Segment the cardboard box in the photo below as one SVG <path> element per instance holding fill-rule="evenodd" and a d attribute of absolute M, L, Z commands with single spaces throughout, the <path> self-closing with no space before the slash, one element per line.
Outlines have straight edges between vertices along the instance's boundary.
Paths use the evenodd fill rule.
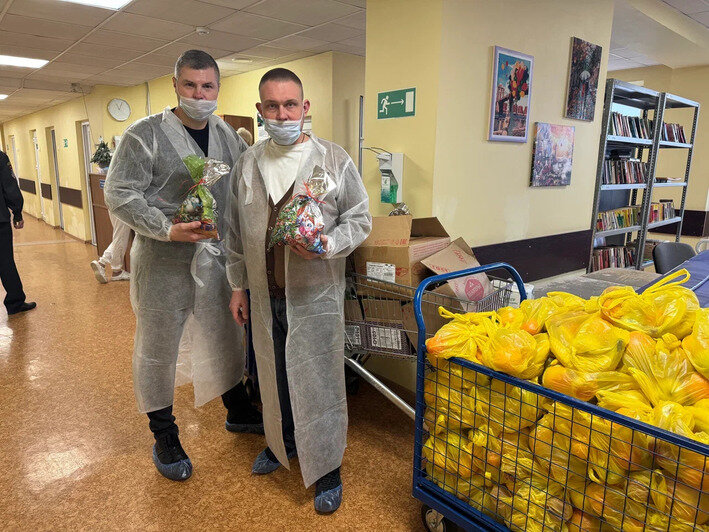
<path fill-rule="evenodd" d="M 463 238 L 459 238 L 444 249 L 424 259 L 421 263 L 437 275 L 468 269 L 481 266 L 470 248 Z M 461 278 L 453 279 L 447 282 L 448 293 L 461 300 L 475 302 L 482 300 L 492 294 L 495 289 L 485 273 L 480 273 Z"/>
<path fill-rule="evenodd" d="M 376 299 L 362 298 L 361 302 L 365 321 L 370 322 L 375 322 L 391 324 L 403 324 L 402 313 L 402 300 Z"/>
<path fill-rule="evenodd" d="M 384 281 L 415 287 L 430 274 L 421 261 L 447 247 L 450 243 L 450 237 L 437 218 L 414 219 L 410 216 L 374 217 L 371 234 L 354 253 L 355 271 L 360 274 L 378 278 Z"/>

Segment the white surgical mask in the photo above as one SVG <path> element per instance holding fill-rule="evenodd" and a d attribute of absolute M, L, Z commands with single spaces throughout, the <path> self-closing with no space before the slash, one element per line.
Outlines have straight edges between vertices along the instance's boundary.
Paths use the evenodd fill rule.
<path fill-rule="evenodd" d="M 194 99 L 181 96 L 179 97 L 180 107 L 185 113 L 190 118 L 197 121 L 202 121 L 207 119 L 217 108 L 217 100 Z"/>
<path fill-rule="evenodd" d="M 269 136 L 279 145 L 292 145 L 297 141 L 301 134 L 302 130 L 302 115 L 300 120 L 277 120 L 264 118 L 264 127 Z"/>

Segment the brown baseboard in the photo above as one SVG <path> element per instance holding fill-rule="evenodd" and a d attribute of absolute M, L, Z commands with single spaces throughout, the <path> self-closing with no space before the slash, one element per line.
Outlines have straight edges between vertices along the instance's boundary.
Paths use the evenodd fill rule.
<path fill-rule="evenodd" d="M 36 185 L 35 181 L 23 178 L 18 178 L 20 190 L 26 192 L 33 194 L 36 194 Z"/>
<path fill-rule="evenodd" d="M 515 268 L 520 274 L 525 282 L 537 280 L 587 268 L 591 243 L 591 230 L 580 231 L 477 247 L 472 248 L 480 264 L 487 264 L 495 262 L 506 262 Z"/>
<path fill-rule="evenodd" d="M 709 236 L 709 212 L 696 210 L 685 209 L 684 214 L 681 234 L 684 236 L 701 237 Z M 669 225 L 663 226 L 652 230 L 653 233 L 670 234 L 676 234 L 677 230 L 677 223 Z"/>

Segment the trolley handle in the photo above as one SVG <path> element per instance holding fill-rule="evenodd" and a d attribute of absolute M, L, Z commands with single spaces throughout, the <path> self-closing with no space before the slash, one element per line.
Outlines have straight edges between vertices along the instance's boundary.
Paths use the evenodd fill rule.
<path fill-rule="evenodd" d="M 418 328 L 418 341 L 417 352 L 420 358 L 424 354 L 425 342 L 425 325 L 421 309 L 421 304 L 424 293 L 431 284 L 443 282 L 458 278 L 499 269 L 504 269 L 511 275 L 517 286 L 520 296 L 520 301 L 526 300 L 527 296 L 523 281 L 520 275 L 515 268 L 508 264 L 503 262 L 499 262 L 478 267 L 437 275 L 424 279 L 417 287 L 414 297 L 414 312 Z"/>

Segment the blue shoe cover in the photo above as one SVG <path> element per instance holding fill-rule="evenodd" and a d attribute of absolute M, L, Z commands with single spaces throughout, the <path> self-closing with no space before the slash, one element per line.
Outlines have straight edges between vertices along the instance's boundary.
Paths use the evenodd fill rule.
<path fill-rule="evenodd" d="M 158 471 L 165 477 L 171 480 L 180 481 L 187 480 L 192 475 L 192 465 L 189 458 L 181 460 L 177 462 L 169 464 L 165 464 L 161 463 L 157 456 L 156 447 L 154 444 L 153 451 L 153 461 Z"/>
<path fill-rule="evenodd" d="M 280 462 L 276 460 L 271 460 L 268 456 L 265 449 L 257 456 L 252 467 L 252 474 L 261 475 L 265 475 L 271 473 L 276 470 L 281 466 Z M 295 450 L 287 454 L 288 459 L 291 459 L 298 455 Z"/>
<path fill-rule="evenodd" d="M 335 511 L 339 508 L 342 501 L 343 488 L 341 483 L 340 485 L 332 489 L 326 491 L 315 497 L 314 502 L 315 510 L 320 513 L 331 513 Z"/>

